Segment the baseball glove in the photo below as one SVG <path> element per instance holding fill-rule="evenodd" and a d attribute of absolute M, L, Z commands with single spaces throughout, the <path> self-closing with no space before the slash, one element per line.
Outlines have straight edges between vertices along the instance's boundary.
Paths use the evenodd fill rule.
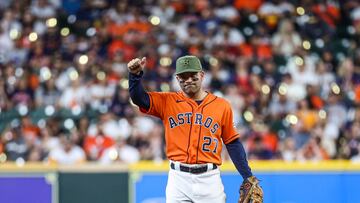
<path fill-rule="evenodd" d="M 263 203 L 263 191 L 260 185 L 259 184 L 259 180 L 254 176 L 252 176 L 245 180 L 244 180 L 240 188 L 240 197 L 238 203 Z"/>

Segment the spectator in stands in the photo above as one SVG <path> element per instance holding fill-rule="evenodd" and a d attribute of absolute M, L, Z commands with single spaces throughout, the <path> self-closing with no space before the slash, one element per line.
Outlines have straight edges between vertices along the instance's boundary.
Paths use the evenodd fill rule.
<path fill-rule="evenodd" d="M 148 90 L 161 91 L 179 90 L 172 77 L 175 59 L 182 55 L 193 54 L 201 59 L 206 75 L 204 83 L 206 88 L 229 100 L 232 104 L 236 126 L 243 135 L 243 143 L 249 143 L 250 159 L 319 160 L 330 158 L 356 159 L 358 148 L 357 130 L 359 121 L 360 87 L 360 26 L 359 3 L 345 2 L 339 5 L 326 0 L 323 4 L 312 1 L 302 1 L 294 3 L 290 1 L 236 0 L 192 1 L 184 2 L 164 0 L 146 1 L 139 7 L 137 1 L 97 1 L 63 0 L 9 1 L 0 1 L 0 96 L 0 128 L 4 151 L 10 160 L 37 161 L 55 160 L 61 163 L 75 163 L 87 159 L 84 152 L 85 140 L 98 136 L 98 125 L 116 146 L 99 150 L 119 157 L 126 162 L 141 160 L 163 160 L 163 129 L 155 119 L 142 116 L 129 100 L 126 64 L 128 60 L 137 56 L 148 56 L 148 65 L 144 77 L 144 85 Z M 129 160 L 121 157 L 123 148 L 126 153 L 134 156 Z M 103 157 L 98 154 L 87 160 L 100 161 Z M 61 135 L 70 130 L 70 140 Z M 307 139 L 298 139 L 303 134 Z"/>
<path fill-rule="evenodd" d="M 308 160 L 313 161 L 318 161 L 323 160 L 325 155 L 324 155 L 322 150 L 319 146 L 316 139 L 315 138 L 311 138 L 305 145 L 301 147 L 297 153 L 297 155 L 296 159 L 300 161 L 304 161 Z"/>
<path fill-rule="evenodd" d="M 272 42 L 272 49 L 276 52 L 274 53 L 282 56 L 289 57 L 291 56 L 298 51 L 301 47 L 302 40 L 300 36 L 295 30 L 293 24 L 293 22 L 289 19 L 284 19 L 280 22 L 278 31 L 273 35 Z"/>
<path fill-rule="evenodd" d="M 43 85 L 36 89 L 35 96 L 36 106 L 40 107 L 49 106 L 47 105 L 53 106 L 55 107 L 59 105 L 59 101 L 61 94 L 61 93 L 56 86 L 54 78 L 50 78 L 43 83 Z"/>
<path fill-rule="evenodd" d="M 61 96 L 59 102 L 60 106 L 68 109 L 80 107 L 84 107 L 89 95 L 88 91 L 86 87 L 80 83 L 80 80 L 77 75 L 79 73 L 75 72 L 69 73 L 74 75 L 71 82 L 71 86 L 67 87 L 66 87 Z"/>
<path fill-rule="evenodd" d="M 108 149 L 113 146 L 115 142 L 113 138 L 105 134 L 104 133 L 102 124 L 98 124 L 97 129 L 97 134 L 93 136 L 86 136 L 84 142 L 84 146 L 83 146 L 89 160 L 98 160 L 103 155 L 104 151 Z"/>
<path fill-rule="evenodd" d="M 284 161 L 295 161 L 296 159 L 297 153 L 295 145 L 295 142 L 293 138 L 291 137 L 289 137 L 284 140 L 279 148 L 281 153 L 281 156 Z"/>
<path fill-rule="evenodd" d="M 67 165 L 72 164 L 77 164 L 82 163 L 86 160 L 86 156 L 84 151 L 80 146 L 76 145 L 71 135 L 63 134 L 59 136 L 60 138 L 60 142 L 61 144 L 55 148 L 51 150 L 48 158 L 50 163 L 65 164 Z"/>
<path fill-rule="evenodd" d="M 273 157 L 273 153 L 267 148 L 262 139 L 260 136 L 256 136 L 253 142 L 253 146 L 250 147 L 248 157 L 250 158 L 248 159 L 263 160 L 267 160 L 272 158 Z"/>
<path fill-rule="evenodd" d="M 128 144 L 124 138 L 119 137 L 116 141 L 115 145 L 109 148 L 105 149 L 101 156 L 99 160 L 101 164 L 108 164 L 116 162 L 125 163 L 135 163 L 139 161 L 140 159 L 140 154 L 138 150 L 134 147 Z"/>
<path fill-rule="evenodd" d="M 4 140 L 5 140 L 4 146 L 5 152 L 7 156 L 7 159 L 11 161 L 17 161 L 24 162 L 28 157 L 29 147 L 26 142 L 26 140 L 22 134 L 20 128 L 16 127 L 12 128 L 11 126 L 10 128 L 5 130 L 2 135 L 3 139 Z"/>

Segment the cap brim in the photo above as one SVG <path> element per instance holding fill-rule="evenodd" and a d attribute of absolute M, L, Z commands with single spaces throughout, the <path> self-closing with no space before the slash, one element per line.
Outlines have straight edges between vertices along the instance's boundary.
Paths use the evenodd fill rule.
<path fill-rule="evenodd" d="M 193 73 L 200 72 L 202 71 L 200 70 L 188 70 L 190 69 L 181 71 L 175 73 L 176 75 L 189 72 Z"/>

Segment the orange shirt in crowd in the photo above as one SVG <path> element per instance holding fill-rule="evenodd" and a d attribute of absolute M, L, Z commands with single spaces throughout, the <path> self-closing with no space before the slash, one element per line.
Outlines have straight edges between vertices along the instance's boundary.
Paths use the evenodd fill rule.
<path fill-rule="evenodd" d="M 40 134 L 40 130 L 37 126 L 33 125 L 28 125 L 30 126 L 23 126 L 22 129 L 22 133 L 23 135 L 27 140 L 34 141 L 38 138 Z"/>
<path fill-rule="evenodd" d="M 330 26 L 333 28 L 336 28 L 336 24 L 337 22 L 340 18 L 340 13 L 339 9 L 335 6 L 330 4 L 325 5 L 321 4 L 318 4 L 312 7 L 312 11 L 316 14 L 324 21 Z"/>
<path fill-rule="evenodd" d="M 324 107 L 324 102 L 321 98 L 321 97 L 314 95 L 310 97 L 310 101 L 313 106 L 317 109 L 320 109 Z"/>
<path fill-rule="evenodd" d="M 242 56 L 244 56 L 248 58 L 252 58 L 256 55 L 258 59 L 268 59 L 272 57 L 272 51 L 270 46 L 266 45 L 260 45 L 255 48 L 255 47 L 249 44 L 245 43 L 239 46 Z"/>
<path fill-rule="evenodd" d="M 259 133 L 258 135 L 254 136 L 249 139 L 247 144 L 249 149 L 251 150 L 255 148 L 255 141 L 260 135 L 261 141 L 265 147 L 267 149 L 273 152 L 276 152 L 278 143 L 278 138 L 276 134 L 274 133 L 268 132 L 266 133 Z"/>
<path fill-rule="evenodd" d="M 267 147 L 269 149 L 273 152 L 276 152 L 277 149 L 278 137 L 275 133 L 270 132 L 266 133 L 263 137 L 263 139 L 262 139 L 264 143 Z"/>
<path fill-rule="evenodd" d="M 257 11 L 260 6 L 262 5 L 263 1 L 264 0 L 234 0 L 234 4 L 233 5 L 239 10 L 243 10 L 241 9 L 247 10 L 253 12 Z"/>
<path fill-rule="evenodd" d="M 86 153 L 86 154 L 90 155 L 89 154 L 93 153 L 93 151 L 96 151 L 97 155 L 97 158 L 99 158 L 102 154 L 104 150 L 114 145 L 115 143 L 114 139 L 108 136 L 103 136 L 99 135 L 97 136 L 87 136 L 84 141 L 84 149 Z"/>
<path fill-rule="evenodd" d="M 176 12 L 177 13 L 181 13 L 185 12 L 185 10 L 186 8 L 184 3 L 180 1 L 171 1 L 170 3 L 172 7 L 173 7 Z"/>
<path fill-rule="evenodd" d="M 118 40 L 113 40 L 113 42 L 108 46 L 108 50 L 109 56 L 111 59 L 115 54 L 116 52 L 121 51 L 123 54 L 124 60 L 128 61 L 135 56 L 135 53 L 136 51 L 134 47 L 125 43 L 121 40 L 120 39 Z"/>
<path fill-rule="evenodd" d="M 356 85 L 354 89 L 355 95 L 355 101 L 356 103 L 360 103 L 360 85 Z"/>
<path fill-rule="evenodd" d="M 297 112 L 297 116 L 299 120 L 300 121 L 301 121 L 303 125 L 303 129 L 307 131 L 311 131 L 315 126 L 318 122 L 319 120 L 317 111 L 307 110 L 301 110 Z"/>
<path fill-rule="evenodd" d="M 132 21 L 124 24 L 121 24 L 111 23 L 108 27 L 107 29 L 109 34 L 113 36 L 121 36 L 130 31 L 131 30 L 137 31 L 139 32 L 146 33 L 150 32 L 151 26 L 150 24 L 146 22 L 136 21 Z"/>

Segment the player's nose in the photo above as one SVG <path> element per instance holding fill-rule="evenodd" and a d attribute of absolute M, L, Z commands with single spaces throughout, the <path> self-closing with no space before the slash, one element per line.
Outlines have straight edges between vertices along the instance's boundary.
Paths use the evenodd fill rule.
<path fill-rule="evenodd" d="M 193 84 L 193 80 L 190 78 L 189 78 L 184 81 L 185 85 L 188 85 Z"/>

